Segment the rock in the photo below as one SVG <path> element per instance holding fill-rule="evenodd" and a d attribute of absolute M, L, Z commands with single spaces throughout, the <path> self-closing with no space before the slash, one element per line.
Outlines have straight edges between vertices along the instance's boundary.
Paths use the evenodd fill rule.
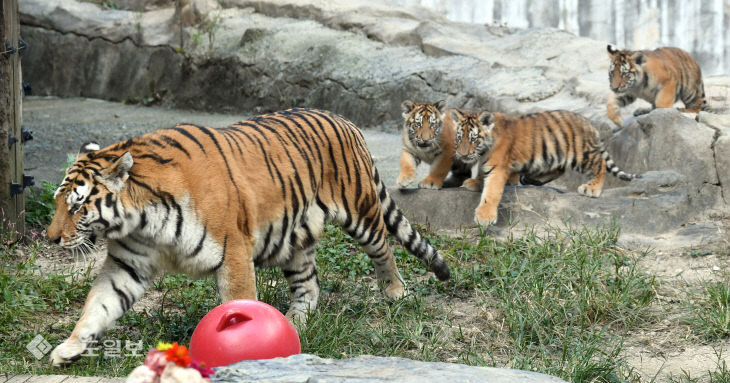
<path fill-rule="evenodd" d="M 697 194 L 695 187 L 687 177 L 672 171 L 661 172 L 651 171 L 645 173 L 643 178 L 634 180 L 623 187 L 606 189 L 601 197 L 596 199 L 583 196 L 574 191 L 547 186 L 506 186 L 499 208 L 497 224 L 488 228 L 488 233 L 504 239 L 515 232 L 534 229 L 541 231 L 550 228 L 561 228 L 616 224 L 621 229 L 620 240 L 626 246 L 633 249 L 642 249 L 650 245 L 657 248 L 665 248 L 662 236 L 675 238 L 675 242 L 666 242 L 669 248 L 696 246 L 725 246 L 718 235 L 721 231 L 719 222 L 710 221 L 709 213 L 717 201 L 715 196 Z M 391 193 L 397 204 L 411 220 L 441 228 L 461 229 L 474 227 L 474 211 L 480 202 L 480 193 L 457 188 L 435 191 L 431 190 L 409 189 L 405 191 L 391 189 Z M 686 227 L 699 219 L 707 222 L 693 235 Z"/>
<path fill-rule="evenodd" d="M 148 95 L 151 84 L 167 91 L 162 102 L 169 106 L 220 111 L 270 111 L 292 106 L 320 107 L 344 114 L 363 126 L 399 124 L 399 104 L 406 98 L 425 100 L 445 99 L 452 106 L 479 109 L 490 108 L 512 113 L 558 108 L 603 110 L 604 106 L 591 107 L 592 100 L 605 100 L 607 88 L 574 92 L 577 76 L 584 76 L 585 70 L 607 70 L 608 61 L 587 59 L 603 49 L 604 44 L 554 29 L 519 31 L 512 29 L 449 22 L 439 15 L 376 1 L 333 2 L 309 1 L 227 1 L 223 5 L 244 7 L 215 11 L 215 25 L 186 27 L 181 47 L 178 22 L 172 8 L 139 13 L 122 10 L 103 10 L 96 5 L 68 0 L 29 0 L 21 3 L 22 36 L 34 47 L 24 58 L 25 78 L 32 83 L 36 94 L 46 95 L 95 97 L 120 101 Z M 54 64 L 74 61 L 74 66 Z"/>
<path fill-rule="evenodd" d="M 517 29 L 450 22 L 434 12 L 394 5 L 377 0 L 330 1 L 310 0 L 226 0 L 206 23 L 184 28 L 182 45 L 177 17 L 172 7 L 143 12 L 104 10 L 95 5 L 68 0 L 26 0 L 21 3 L 22 35 L 32 48 L 23 57 L 24 79 L 32 83 L 35 94 L 92 97 L 118 101 L 148 99 L 167 107 L 245 114 L 266 112 L 294 106 L 320 107 L 342 114 L 363 128 L 377 127 L 395 132 L 402 123 L 399 105 L 405 99 L 444 100 L 452 107 L 495 110 L 511 114 L 557 109 L 572 110 L 589 118 L 599 131 L 608 151 L 618 166 L 628 172 L 648 174 L 644 179 L 628 183 L 608 176 L 601 199 L 580 198 L 574 190 L 590 176 L 570 173 L 550 185 L 567 193 L 561 194 L 550 188 L 520 188 L 506 192 L 501 211 L 500 224 L 513 220 L 538 225 L 558 224 L 566 219 L 587 224 L 617 220 L 636 244 L 658 241 L 664 233 L 678 238 L 676 243 L 697 243 L 683 229 L 698 224 L 703 234 L 724 229 L 722 218 L 728 213 L 730 174 L 730 115 L 717 114 L 729 104 L 730 80 L 720 77 L 707 78 L 706 87 L 713 113 L 685 114 L 673 109 L 660 109 L 639 117 L 629 117 L 633 109 L 647 105 L 639 101 L 621 111 L 626 118 L 625 127 L 617 132 L 606 116 L 605 103 L 609 91 L 605 75 L 608 65 L 604 42 L 578 37 L 558 29 Z M 447 227 L 470 225 L 479 194 L 459 191 L 443 191 L 420 202 L 429 192 L 419 191 L 415 195 L 398 194 L 404 204 L 417 218 L 421 211 L 429 213 L 419 218 Z M 374 150 L 377 161 L 397 161 L 397 141 L 384 152 Z M 433 206 L 448 206 L 448 217 Z M 394 185 L 390 173 L 385 183 Z M 201 0 L 199 10 L 210 4 Z"/>
<path fill-rule="evenodd" d="M 249 383 L 258 382 L 285 383 L 297 383 L 314 382 L 323 383 L 356 382 L 389 382 L 396 381 L 406 383 L 459 382 L 506 383 L 511 382 L 536 383 L 559 383 L 565 381 L 551 376 L 528 371 L 483 367 L 476 367 L 457 364 L 415 361 L 403 358 L 391 357 L 361 356 L 348 359 L 326 359 L 306 354 L 299 354 L 288 357 L 263 360 L 243 361 L 229 366 L 216 368 L 216 372 L 211 382 Z"/>

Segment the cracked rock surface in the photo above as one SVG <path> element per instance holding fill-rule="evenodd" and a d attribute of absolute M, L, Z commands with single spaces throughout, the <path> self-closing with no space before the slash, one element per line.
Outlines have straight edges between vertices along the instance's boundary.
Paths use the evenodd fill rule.
<path fill-rule="evenodd" d="M 485 367 L 475 367 L 448 363 L 415 361 L 403 358 L 391 357 L 362 356 L 345 359 L 327 359 L 307 354 L 300 354 L 282 358 L 263 360 L 242 361 L 229 366 L 217 368 L 212 382 L 242 383 L 246 382 L 297 383 L 313 382 L 324 383 L 357 382 L 391 382 L 396 381 L 405 383 L 458 382 L 477 382 L 500 383 L 516 382 L 531 383 L 560 383 L 564 381 L 555 377 L 528 371 Z"/>
<path fill-rule="evenodd" d="M 515 222 L 535 226 L 616 222 L 622 229 L 621 239 L 627 246 L 669 248 L 701 246 L 723 248 L 730 189 L 730 115 L 724 113 L 730 104 L 730 77 L 705 78 L 705 87 L 712 113 L 683 114 L 674 109 L 658 110 L 637 118 L 630 117 L 633 109 L 649 105 L 639 102 L 624 110 L 625 128 L 613 134 L 613 124 L 606 118 L 605 103 L 608 92 L 606 43 L 584 38 L 556 29 L 518 30 L 499 26 L 453 23 L 428 10 L 395 6 L 376 0 L 226 0 L 200 17 L 213 21 L 206 30 L 201 23 L 180 27 L 175 9 L 163 6 L 150 11 L 104 10 L 94 4 L 69 0 L 25 0 L 20 3 L 22 36 L 32 46 L 23 57 L 24 80 L 31 83 L 35 95 L 78 96 L 116 101 L 151 98 L 168 108 L 248 115 L 297 106 L 324 108 L 342 114 L 365 128 L 393 131 L 391 143 L 387 134 L 377 136 L 380 166 L 387 161 L 393 170 L 386 183 L 394 185 L 400 141 L 395 133 L 401 123 L 399 104 L 405 99 L 446 101 L 452 107 L 495 110 L 512 114 L 564 108 L 588 116 L 600 131 L 613 159 L 625 172 L 646 173 L 644 178 L 627 184 L 608 175 L 603 195 L 596 200 L 580 196 L 574 190 L 589 177 L 571 172 L 549 187 L 507 189 L 493 234 L 509 232 Z M 428 207 L 421 219 L 443 227 L 470 227 L 479 195 L 463 190 L 396 193 L 402 207 L 415 217 Z M 124 115 L 113 121 L 114 136 L 128 136 L 138 132 Z M 76 137 L 61 138 L 73 151 L 84 138 L 82 128 Z M 98 119 L 88 125 L 93 133 L 108 138 L 98 127 Z M 167 118 L 150 117 L 150 121 L 174 122 Z M 449 210 L 431 208 L 456 203 Z M 194 114 L 185 114 L 187 121 L 195 120 Z"/>

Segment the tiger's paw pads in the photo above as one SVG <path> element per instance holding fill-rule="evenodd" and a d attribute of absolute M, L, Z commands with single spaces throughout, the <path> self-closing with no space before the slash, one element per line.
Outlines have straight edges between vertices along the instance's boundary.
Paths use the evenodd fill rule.
<path fill-rule="evenodd" d="M 582 184 L 584 185 L 579 186 L 577 190 L 579 194 L 590 197 L 594 198 L 598 198 L 600 195 L 602 191 L 601 189 L 597 189 L 592 187 L 587 184 Z"/>
<path fill-rule="evenodd" d="M 412 177 L 403 177 L 399 176 L 397 180 L 397 184 L 400 189 L 404 189 L 408 187 L 414 180 L 414 178 Z"/>
<path fill-rule="evenodd" d="M 395 300 L 403 298 L 406 294 L 406 290 L 401 282 L 393 282 L 386 286 L 383 290 L 384 295 L 389 299 Z"/>
<path fill-rule="evenodd" d="M 496 208 L 494 211 L 490 211 L 490 209 L 481 207 L 476 209 L 475 216 L 475 220 L 476 224 L 484 227 L 495 224 L 497 221 L 497 215 Z"/>
<path fill-rule="evenodd" d="M 67 365 L 79 359 L 85 348 L 83 344 L 78 341 L 66 340 L 55 348 L 51 353 L 50 358 L 52 365 L 57 367 Z"/>
<path fill-rule="evenodd" d="M 428 189 L 437 190 L 442 188 L 442 182 L 437 181 L 432 178 L 428 177 L 427 177 L 419 183 L 419 188 L 424 189 Z"/>
<path fill-rule="evenodd" d="M 636 109 L 633 114 L 635 116 L 639 116 L 650 113 L 651 111 L 651 109 L 647 108 L 638 108 L 640 109 Z"/>
<path fill-rule="evenodd" d="M 462 187 L 472 191 L 481 191 L 482 189 L 483 184 L 482 180 L 481 180 L 474 178 L 470 178 L 466 180 L 463 183 Z"/>

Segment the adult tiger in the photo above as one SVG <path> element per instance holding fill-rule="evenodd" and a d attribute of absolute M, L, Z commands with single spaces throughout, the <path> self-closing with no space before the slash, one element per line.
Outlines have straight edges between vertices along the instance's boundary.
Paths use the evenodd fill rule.
<path fill-rule="evenodd" d="M 416 168 L 421 161 L 431 165 L 430 174 L 418 183 L 419 188 L 432 189 L 440 189 L 446 183 L 459 185 L 471 175 L 471 167 L 454 158 L 454 127 L 450 112 L 444 111 L 445 101 L 440 101 L 433 103 L 417 103 L 407 100 L 401 104 L 404 121 L 402 132 L 402 151 L 400 161 L 400 172 L 396 182 L 400 188 L 406 188 L 414 179 Z M 452 179 L 445 179 L 451 170 Z"/>
<path fill-rule="evenodd" d="M 677 100 L 681 100 L 685 106 L 681 111 L 696 113 L 706 108 L 705 94 L 700 66 L 690 54 L 678 48 L 666 47 L 650 50 L 633 51 L 617 49 L 608 44 L 607 48 L 610 59 L 609 72 L 610 87 L 612 91 L 607 103 L 607 115 L 619 127 L 623 127 L 623 120 L 620 115 L 620 108 L 634 102 L 638 98 L 651 102 L 652 108 L 671 108 Z M 650 109 L 639 109 L 634 112 L 635 116 L 648 113 Z"/>
<path fill-rule="evenodd" d="M 307 311 L 316 308 L 319 291 L 315 262 L 315 247 L 327 220 L 338 223 L 361 244 L 374 263 L 376 275 L 386 296 L 396 298 L 404 295 L 404 287 L 386 237 L 386 231 L 392 232 L 407 249 L 429 265 L 439 279 L 446 280 L 450 277 L 448 266 L 426 239 L 414 230 L 396 206 L 379 176 L 361 133 L 350 121 L 326 111 L 303 109 L 291 109 L 254 118 L 222 129 L 215 129 L 185 124 L 151 133 L 101 149 L 92 144 L 84 146 L 56 193 L 57 210 L 48 229 L 49 239 L 69 250 L 92 243 L 99 237 L 107 238 L 107 257 L 86 301 L 82 314 L 70 337 L 52 351 L 51 360 L 56 365 L 67 363 L 79 357 L 89 341 L 97 339 L 141 296 L 155 275 L 168 270 L 183 272 L 193 276 L 215 274 L 222 300 L 256 297 L 254 266 L 280 266 L 290 285 L 291 306 L 286 316 L 291 319 L 304 320 Z"/>
<path fill-rule="evenodd" d="M 518 181 L 524 184 L 541 185 L 560 177 L 568 166 L 582 173 L 587 171 L 595 175 L 592 180 L 578 187 L 578 193 L 591 197 L 600 197 L 607 170 L 620 179 L 628 181 L 641 176 L 624 172 L 618 168 L 600 143 L 598 132 L 586 118 L 568 111 L 549 111 L 513 117 L 508 117 L 500 113 L 482 112 L 475 118 L 473 114 L 461 113 L 456 116 L 458 128 L 456 138 L 457 153 L 468 156 L 470 148 L 486 148 L 479 152 L 479 172 L 477 178 L 466 180 L 464 186 L 474 190 L 483 183 L 481 177 L 485 178 L 481 199 L 475 213 L 475 222 L 481 225 L 488 225 L 497 222 L 497 209 L 507 180 L 516 185 Z M 470 146 L 464 143 L 465 137 L 470 141 Z M 479 134 L 478 129 L 484 130 Z"/>

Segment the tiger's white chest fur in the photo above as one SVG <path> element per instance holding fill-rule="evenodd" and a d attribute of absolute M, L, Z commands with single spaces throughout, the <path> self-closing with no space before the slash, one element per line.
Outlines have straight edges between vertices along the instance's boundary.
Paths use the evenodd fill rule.
<path fill-rule="evenodd" d="M 408 133 L 404 130 L 402 133 L 402 141 L 404 149 L 420 160 L 428 164 L 431 164 L 438 158 L 443 154 L 443 150 L 440 144 L 440 138 L 435 140 L 436 144 L 425 148 L 416 146 L 412 142 L 408 137 Z"/>
<path fill-rule="evenodd" d="M 146 206 L 140 211 L 129 209 L 124 212 L 124 226 L 135 229 L 119 231 L 119 235 L 106 235 L 117 242 L 110 241 L 109 253 L 138 266 L 154 268 L 161 271 L 183 272 L 194 277 L 200 277 L 215 269 L 222 260 L 223 254 L 223 245 L 214 239 L 196 212 L 189 195 L 178 199 L 152 203 Z"/>

